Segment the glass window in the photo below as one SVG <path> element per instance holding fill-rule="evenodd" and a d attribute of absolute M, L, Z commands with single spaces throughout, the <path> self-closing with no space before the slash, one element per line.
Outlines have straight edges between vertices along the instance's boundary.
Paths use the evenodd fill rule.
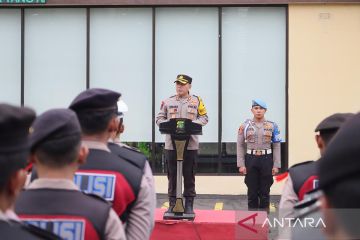
<path fill-rule="evenodd" d="M 112 89 L 122 93 L 122 98 L 128 106 L 129 110 L 125 115 L 124 121 L 125 127 L 125 131 L 121 138 L 123 141 L 136 142 L 151 142 L 152 136 L 152 9 L 143 9 L 139 8 L 133 9 L 122 8 L 122 9 L 91 9 L 90 54 L 90 86 Z"/>
<path fill-rule="evenodd" d="M 240 125 L 248 118 L 252 118 L 251 107 L 251 100 L 255 98 L 259 98 L 265 101 L 268 106 L 268 110 L 264 118 L 278 123 L 281 132 L 282 140 L 285 141 L 285 127 L 286 115 L 285 111 L 286 93 L 285 85 L 286 81 L 286 17 L 285 8 L 281 7 L 233 7 L 229 8 L 223 8 L 222 17 L 222 88 L 222 119 L 223 123 L 222 142 L 222 166 L 224 172 L 236 172 L 236 146 L 237 132 Z"/>
<path fill-rule="evenodd" d="M 255 98 L 263 99 L 268 104 L 268 110 L 266 114 L 266 118 L 275 122 L 279 125 L 283 140 L 285 140 L 285 108 L 286 58 L 286 23 L 285 8 L 239 7 L 234 8 L 223 8 L 222 27 L 222 45 L 223 97 L 222 101 L 223 119 L 222 117 L 223 125 L 222 142 L 236 142 L 236 138 L 237 130 L 242 122 L 248 118 L 252 118 L 251 110 L 251 100 Z"/>
<path fill-rule="evenodd" d="M 155 103 L 158 105 L 155 110 L 159 110 L 161 101 L 175 94 L 176 94 L 174 81 L 179 73 L 187 74 L 193 78 L 191 93 L 200 96 L 203 100 L 208 112 L 209 122 L 203 129 L 203 136 L 199 137 L 201 142 L 217 142 L 218 138 L 218 93 L 217 89 L 218 83 L 218 13 L 217 8 L 157 8 L 156 13 L 156 88 Z M 156 142 L 163 141 L 164 137 L 156 130 Z"/>
<path fill-rule="evenodd" d="M 203 100 L 208 112 L 209 122 L 203 129 L 203 135 L 199 137 L 201 144 L 199 154 L 199 159 L 210 165 L 215 161 L 212 151 L 209 155 L 201 155 L 202 152 L 207 152 L 207 149 L 203 148 L 205 143 L 209 143 L 215 145 L 217 151 L 218 131 L 218 44 L 218 8 L 156 8 L 156 33 L 155 37 L 156 41 L 156 92 L 155 96 L 156 110 L 156 114 L 158 113 L 161 101 L 175 94 L 176 94 L 174 81 L 177 75 L 182 73 L 191 76 L 193 79 L 192 88 L 190 93 L 200 96 Z M 164 142 L 164 137 L 159 132 L 156 126 L 156 142 Z M 216 168 L 210 167 L 209 172 L 215 172 Z M 155 163 L 155 167 L 164 165 Z M 217 158 L 217 152 L 215 158 Z"/>
<path fill-rule="evenodd" d="M 17 105 L 20 105 L 21 101 L 21 14 L 20 10 L 16 9 L 0 9 L 0 31 L 1 35 L 0 42 L 0 71 L 1 75 L 0 80 L 0 102 L 4 102 Z"/>
<path fill-rule="evenodd" d="M 40 113 L 50 108 L 61 107 L 67 107 L 76 95 L 86 88 L 86 13 L 85 9 L 25 9 L 25 104 L 33 107 Z"/>

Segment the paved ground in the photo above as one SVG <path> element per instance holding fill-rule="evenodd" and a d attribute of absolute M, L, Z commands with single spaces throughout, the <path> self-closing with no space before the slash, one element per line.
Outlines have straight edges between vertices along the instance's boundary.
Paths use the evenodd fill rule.
<path fill-rule="evenodd" d="M 247 196 L 243 195 L 206 195 L 198 194 L 195 200 L 194 207 L 195 209 L 212 210 L 210 209 L 225 210 L 247 210 Z M 166 194 L 157 194 L 157 208 L 166 207 L 168 206 L 168 198 Z M 271 207 L 270 211 L 275 211 L 278 207 L 280 199 L 280 195 L 274 195 L 270 197 Z"/>

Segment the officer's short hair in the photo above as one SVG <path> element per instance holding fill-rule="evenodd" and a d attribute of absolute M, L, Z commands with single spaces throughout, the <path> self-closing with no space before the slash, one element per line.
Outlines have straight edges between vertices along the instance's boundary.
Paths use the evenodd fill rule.
<path fill-rule="evenodd" d="M 25 167 L 27 162 L 28 152 L 20 151 L 19 152 L 13 153 L 9 155 L 4 155 L 0 154 L 0 192 L 3 192 L 6 188 L 11 176 L 16 172 L 21 169 Z"/>
<path fill-rule="evenodd" d="M 64 138 L 45 142 L 41 144 L 36 148 L 35 153 L 40 163 L 47 166 L 56 168 L 65 166 L 70 164 L 75 161 L 79 152 L 81 145 L 81 135 L 75 135 Z"/>
<path fill-rule="evenodd" d="M 116 111 L 114 110 L 109 110 L 105 111 L 91 111 L 77 112 L 77 115 L 81 126 L 82 132 L 89 135 L 94 134 L 98 134 L 103 132 L 107 130 L 108 125 L 112 118 L 116 117 Z"/>

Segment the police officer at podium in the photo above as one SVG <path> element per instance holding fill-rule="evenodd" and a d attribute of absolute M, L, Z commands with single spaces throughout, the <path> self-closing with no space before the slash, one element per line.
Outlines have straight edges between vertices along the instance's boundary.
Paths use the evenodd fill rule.
<path fill-rule="evenodd" d="M 194 122 L 205 126 L 208 122 L 208 118 L 206 109 L 202 100 L 199 96 L 193 95 L 190 94 L 192 83 L 192 79 L 190 76 L 183 74 L 179 74 L 174 82 L 176 85 L 176 94 L 168 98 L 161 102 L 160 111 L 157 116 L 156 121 L 157 125 L 165 121 L 167 121 L 173 118 L 186 118 L 190 119 Z M 183 195 L 185 198 L 185 214 L 193 214 L 193 207 L 194 197 L 196 196 L 195 185 L 195 177 L 194 166 L 198 155 L 199 143 L 198 136 L 194 135 L 191 135 L 187 149 L 184 153 L 183 173 L 184 179 L 184 191 Z M 164 153 L 168 168 L 168 186 L 169 208 L 167 212 L 171 214 L 176 202 L 176 190 L 177 170 L 176 153 L 172 144 L 170 135 L 166 135 Z"/>
<path fill-rule="evenodd" d="M 252 100 L 252 106 L 251 110 L 253 114 L 253 119 L 248 119 L 239 127 L 237 141 L 237 165 L 239 169 L 239 172 L 245 175 L 245 183 L 248 188 L 248 206 L 249 210 L 255 210 L 259 209 L 268 210 L 270 201 L 270 188 L 273 182 L 273 175 L 277 174 L 281 166 L 280 153 L 280 143 L 281 143 L 279 127 L 276 123 L 265 119 L 265 114 L 267 110 L 267 104 L 260 99 Z"/>

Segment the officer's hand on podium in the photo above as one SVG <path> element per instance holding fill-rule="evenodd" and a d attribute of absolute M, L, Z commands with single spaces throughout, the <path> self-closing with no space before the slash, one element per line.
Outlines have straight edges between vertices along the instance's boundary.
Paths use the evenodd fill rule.
<path fill-rule="evenodd" d="M 273 169 L 272 167 L 272 175 L 276 175 L 279 171 L 279 168 L 274 167 Z"/>
<path fill-rule="evenodd" d="M 246 169 L 246 167 L 240 167 L 239 170 L 240 173 L 246 175 L 247 174 Z"/>

